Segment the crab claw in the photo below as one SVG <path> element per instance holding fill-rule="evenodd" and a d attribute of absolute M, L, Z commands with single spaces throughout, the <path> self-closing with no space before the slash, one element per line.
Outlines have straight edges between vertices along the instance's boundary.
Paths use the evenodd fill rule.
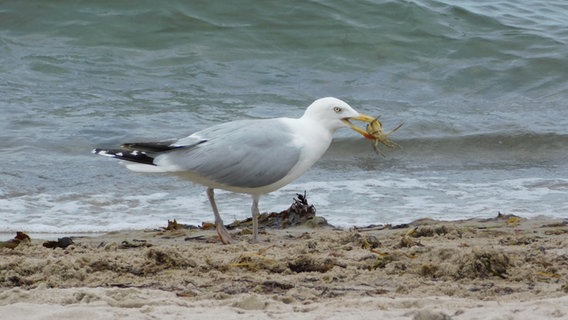
<path fill-rule="evenodd" d="M 374 121 L 375 121 L 375 117 L 372 117 L 364 114 L 360 114 L 356 117 L 345 118 L 341 120 L 343 122 L 352 129 L 357 132 L 364 136 L 366 138 L 372 140 L 376 139 L 366 131 L 358 127 L 350 122 L 350 120 L 355 120 L 370 123 Z"/>

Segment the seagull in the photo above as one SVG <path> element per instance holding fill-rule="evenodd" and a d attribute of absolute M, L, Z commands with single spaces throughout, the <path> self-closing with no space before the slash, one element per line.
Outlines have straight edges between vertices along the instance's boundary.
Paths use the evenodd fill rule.
<path fill-rule="evenodd" d="M 214 214 L 216 230 L 222 243 L 226 244 L 235 243 L 225 227 L 215 201 L 214 189 L 222 189 L 238 193 L 252 195 L 253 243 L 258 241 L 259 198 L 290 183 L 305 173 L 329 148 L 335 131 L 346 126 L 369 138 L 365 131 L 351 123 L 350 119 L 371 123 L 375 118 L 356 111 L 344 101 L 331 97 L 326 97 L 314 101 L 300 118 L 284 118 L 238 120 L 212 126 L 180 139 L 172 139 L 153 142 L 125 143 L 118 148 L 110 149 L 96 148 L 92 153 L 122 160 L 128 169 L 138 172 L 153 172 L 170 173 L 204 186 Z"/>

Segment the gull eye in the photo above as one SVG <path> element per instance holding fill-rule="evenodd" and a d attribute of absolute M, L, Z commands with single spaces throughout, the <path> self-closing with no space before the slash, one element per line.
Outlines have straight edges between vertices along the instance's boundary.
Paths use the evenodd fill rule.
<path fill-rule="evenodd" d="M 338 113 L 342 112 L 342 108 L 336 106 L 336 107 L 333 108 L 334 112 Z"/>

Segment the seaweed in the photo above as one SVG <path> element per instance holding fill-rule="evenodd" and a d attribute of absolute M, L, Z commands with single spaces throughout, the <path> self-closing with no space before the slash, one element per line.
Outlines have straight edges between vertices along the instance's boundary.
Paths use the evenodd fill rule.
<path fill-rule="evenodd" d="M 13 239 L 7 240 L 9 241 L 4 241 L 0 242 L 0 248 L 8 248 L 13 250 L 14 249 L 21 243 L 26 242 L 31 242 L 31 238 L 26 234 L 23 232 L 18 231 Z"/>

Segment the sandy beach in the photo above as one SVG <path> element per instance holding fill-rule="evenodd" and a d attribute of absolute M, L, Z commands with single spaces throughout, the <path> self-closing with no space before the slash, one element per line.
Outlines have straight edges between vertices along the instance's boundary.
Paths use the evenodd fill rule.
<path fill-rule="evenodd" d="M 404 225 L 341 229 L 303 225 L 285 229 L 264 228 L 259 243 L 250 243 L 251 236 L 246 227 L 230 231 L 238 243 L 221 246 L 214 231 L 178 226 L 145 230 L 116 232 L 94 237 L 74 237 L 66 248 L 46 248 L 42 239 L 23 240 L 14 248 L 0 247 L 0 319 L 335 319 L 568 319 L 568 222 L 543 218 L 525 219 L 521 217 L 501 215 L 495 218 L 445 222 L 424 219 Z"/>

